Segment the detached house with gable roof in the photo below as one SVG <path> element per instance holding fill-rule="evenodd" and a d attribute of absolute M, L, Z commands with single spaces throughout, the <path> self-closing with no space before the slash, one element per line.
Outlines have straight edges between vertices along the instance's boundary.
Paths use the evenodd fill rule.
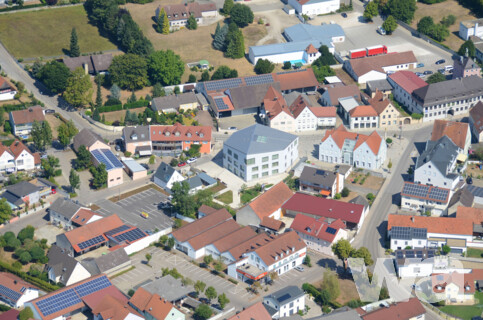
<path fill-rule="evenodd" d="M 441 137 L 446 136 L 457 146 L 462 150 L 460 158 L 463 162 L 468 154 L 469 147 L 471 146 L 471 136 L 470 127 L 468 123 L 458 122 L 459 121 L 439 120 L 435 120 L 433 126 L 431 141 L 438 141 Z"/>
<path fill-rule="evenodd" d="M 153 182 L 157 185 L 164 189 L 170 190 L 175 182 L 181 182 L 186 179 L 176 170 L 168 164 L 162 161 L 161 163 L 153 176 Z"/>
<path fill-rule="evenodd" d="M 45 121 L 45 117 L 43 109 L 41 106 L 34 106 L 27 109 L 21 110 L 11 111 L 9 115 L 9 120 L 12 127 L 12 131 L 14 135 L 19 136 L 29 136 L 33 125 L 34 121 L 41 122 Z"/>
<path fill-rule="evenodd" d="M 92 276 L 87 269 L 78 261 L 64 250 L 55 245 L 53 245 L 50 249 L 47 255 L 49 260 L 44 269 L 48 274 L 49 280 L 55 283 L 60 282 L 67 286 L 86 279 Z"/>
<path fill-rule="evenodd" d="M 377 89 L 375 93 L 372 98 L 368 99 L 369 104 L 371 105 L 378 115 L 379 124 L 378 127 L 380 128 L 384 128 L 396 126 L 404 124 L 410 124 L 412 118 L 408 117 L 402 119 L 400 112 L 396 109 L 389 99 L 383 97 L 383 93 Z"/>
<path fill-rule="evenodd" d="M 179 310 L 170 302 L 164 299 L 157 294 L 152 294 L 143 288 L 139 287 L 129 301 L 128 303 L 130 307 L 131 307 L 142 315 L 144 319 L 155 320 L 185 320 L 185 315 Z"/>
<path fill-rule="evenodd" d="M 0 171 L 5 171 L 9 173 L 17 171 L 32 170 L 40 167 L 40 153 L 33 153 L 21 142 L 19 140 L 15 140 L 9 147 L 0 144 Z"/>
<path fill-rule="evenodd" d="M 38 297 L 39 297 L 40 291 L 38 288 L 25 281 L 13 274 L 5 272 L 0 272 L 0 301 L 14 308 L 22 308 L 25 303 Z"/>
<path fill-rule="evenodd" d="M 263 303 L 268 312 L 270 313 L 273 319 L 277 319 L 291 316 L 296 314 L 300 311 L 305 310 L 305 292 L 297 286 L 288 286 L 263 298 Z"/>
<path fill-rule="evenodd" d="M 393 87 L 393 96 L 396 101 L 405 106 L 408 107 L 411 112 L 420 112 L 413 107 L 412 94 L 414 90 L 427 86 L 428 84 L 414 73 L 415 72 L 409 71 L 398 71 L 388 76 L 387 80 Z"/>
<path fill-rule="evenodd" d="M 215 2 L 208 2 L 203 4 L 196 2 L 188 2 L 183 4 L 175 4 L 163 6 L 168 18 L 169 22 L 170 30 L 175 30 L 180 29 L 185 27 L 191 14 L 195 18 L 198 24 L 203 24 L 204 18 L 213 18 L 218 16 L 218 13 Z M 155 14 L 156 20 L 159 16 L 161 9 L 161 5 L 155 10 Z"/>
<path fill-rule="evenodd" d="M 0 77 L 0 101 L 12 100 L 14 99 L 17 92 L 15 88 L 3 77 Z"/>
<path fill-rule="evenodd" d="M 380 168 L 384 163 L 386 159 L 387 145 L 380 135 L 375 131 L 368 136 L 347 131 L 343 125 L 335 129 L 327 130 L 325 135 L 319 147 L 319 160 L 324 162 L 346 164 L 361 168 L 374 169 Z"/>
<path fill-rule="evenodd" d="M 73 229 L 75 227 L 79 227 L 87 224 L 93 222 L 102 218 L 102 216 L 98 215 L 88 208 L 83 206 L 76 201 L 71 200 L 66 198 L 58 198 L 53 202 L 49 208 L 49 216 L 50 222 L 54 225 L 63 227 L 67 230 Z"/>

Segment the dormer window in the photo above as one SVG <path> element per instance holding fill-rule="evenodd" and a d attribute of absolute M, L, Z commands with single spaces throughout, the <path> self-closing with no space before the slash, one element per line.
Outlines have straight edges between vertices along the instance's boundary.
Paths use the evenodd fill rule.
<path fill-rule="evenodd" d="M 170 132 L 168 130 L 165 134 L 166 136 L 170 136 Z"/>
<path fill-rule="evenodd" d="M 200 137 L 204 137 L 204 134 L 202 133 L 199 134 Z"/>
<path fill-rule="evenodd" d="M 188 132 L 187 135 L 189 137 L 191 137 L 191 133 Z"/>
<path fill-rule="evenodd" d="M 180 136 L 180 132 L 178 131 L 176 131 L 175 134 L 175 136 Z"/>
<path fill-rule="evenodd" d="M 137 140 L 137 134 L 132 134 L 131 137 L 132 140 Z"/>
<path fill-rule="evenodd" d="M 141 134 L 141 138 L 144 138 L 146 136 L 143 134 Z"/>

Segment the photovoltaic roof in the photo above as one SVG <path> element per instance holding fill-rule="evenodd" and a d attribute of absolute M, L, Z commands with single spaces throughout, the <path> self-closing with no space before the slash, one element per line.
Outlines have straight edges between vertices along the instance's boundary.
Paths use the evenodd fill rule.
<path fill-rule="evenodd" d="M 449 189 L 445 189 L 432 186 L 411 183 L 409 182 L 405 182 L 403 189 L 401 193 L 403 195 L 424 199 L 442 202 L 446 202 L 448 200 L 450 191 Z"/>
<path fill-rule="evenodd" d="M 92 150 L 91 153 L 96 159 L 99 163 L 104 163 L 106 167 L 106 171 L 107 171 L 118 168 L 123 168 L 124 166 L 123 165 L 112 151 L 108 149 L 95 149 L 97 150 Z"/>

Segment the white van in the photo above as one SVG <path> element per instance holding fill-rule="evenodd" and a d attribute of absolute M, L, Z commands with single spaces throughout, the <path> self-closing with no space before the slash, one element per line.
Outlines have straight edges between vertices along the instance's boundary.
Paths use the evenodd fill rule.
<path fill-rule="evenodd" d="M 445 71 L 452 71 L 454 69 L 452 65 L 449 65 L 445 66 Z"/>

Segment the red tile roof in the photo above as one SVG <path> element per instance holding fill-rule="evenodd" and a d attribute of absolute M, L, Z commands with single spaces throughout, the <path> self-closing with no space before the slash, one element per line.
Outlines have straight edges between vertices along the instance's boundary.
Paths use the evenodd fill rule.
<path fill-rule="evenodd" d="M 409 320 L 426 313 L 426 310 L 418 299 L 419 298 L 411 298 L 405 302 L 399 302 L 392 304 L 387 308 L 383 307 L 377 310 L 363 314 L 361 316 L 363 320 L 389 320 L 387 319 L 396 320 Z"/>
<path fill-rule="evenodd" d="M 265 217 L 269 216 L 282 207 L 285 202 L 293 196 L 293 192 L 284 182 L 280 182 L 258 197 L 249 204 L 250 207 L 254 212 L 261 220 Z"/>
<path fill-rule="evenodd" d="M 434 122 L 432 134 L 431 141 L 436 141 L 443 137 L 443 136 L 447 136 L 452 142 L 460 148 L 463 149 L 465 148 L 466 138 L 471 134 L 469 131 L 469 124 L 461 122 L 445 120 L 435 120 Z"/>
<path fill-rule="evenodd" d="M 192 238 L 203 233 L 216 226 L 223 223 L 228 220 L 232 220 L 231 214 L 225 209 L 221 209 L 216 212 L 194 221 L 172 232 L 172 236 L 179 242 L 183 242 L 187 241 Z"/>
<path fill-rule="evenodd" d="M 262 222 L 261 220 L 260 226 L 268 228 L 275 231 L 279 231 L 281 229 L 285 226 L 285 223 L 280 220 L 277 220 L 273 218 L 269 217 L 263 217 Z"/>
<path fill-rule="evenodd" d="M 456 214 L 456 218 L 459 218 L 471 220 L 473 224 L 482 225 L 483 221 L 483 209 L 470 207 L 459 206 L 457 209 Z"/>
<path fill-rule="evenodd" d="M 11 309 L 1 314 L 0 315 L 0 320 L 17 320 L 17 319 L 19 315 L 19 311 L 15 309 Z M 268 319 L 270 320 L 272 318 Z"/>
<path fill-rule="evenodd" d="M 119 227 L 124 224 L 120 218 L 115 214 L 110 216 L 109 216 L 91 223 L 64 233 L 65 236 L 71 244 L 75 251 L 78 252 L 84 251 L 77 246 L 80 242 L 86 241 L 95 237 L 100 236 L 104 237 L 106 242 L 108 240 L 104 233 L 113 229 Z"/>
<path fill-rule="evenodd" d="M 297 214 L 290 227 L 297 232 L 305 234 L 313 237 L 319 239 L 332 243 L 340 230 L 346 227 L 343 221 L 339 219 L 331 223 L 324 221 L 324 218 L 320 218 L 316 219 L 302 214 Z M 336 230 L 332 233 L 327 232 L 328 228 Z"/>
<path fill-rule="evenodd" d="M 268 114 L 270 119 L 272 119 L 282 112 L 284 112 L 291 116 L 292 115 L 287 105 L 285 100 L 280 92 L 279 92 L 271 86 L 268 89 L 263 101 L 264 108 Z"/>
<path fill-rule="evenodd" d="M 221 253 L 225 252 L 239 245 L 244 242 L 257 236 L 257 234 L 251 227 L 247 226 L 246 227 L 240 228 L 231 233 L 230 233 L 223 237 L 213 242 L 213 246 Z"/>
<path fill-rule="evenodd" d="M 214 99 L 222 99 L 227 108 L 228 109 L 218 110 L 219 111 L 228 111 L 233 110 L 235 109 L 233 104 L 229 96 L 228 96 L 223 93 L 218 92 L 214 92 L 212 93 L 208 93 L 208 94 L 213 100 L 214 102 Z M 217 109 L 219 109 L 218 108 L 215 103 L 214 107 Z"/>
<path fill-rule="evenodd" d="M 258 302 L 247 308 L 235 315 L 228 319 L 229 320 L 271 320 L 272 318 L 264 306 L 262 302 Z"/>
<path fill-rule="evenodd" d="M 393 53 L 383 55 L 373 56 L 356 59 L 349 60 L 352 69 L 357 76 L 361 76 L 371 71 L 376 71 L 384 73 L 383 67 L 387 67 L 404 64 L 417 63 L 417 60 L 412 51 L 405 51 L 407 52 Z"/>
<path fill-rule="evenodd" d="M 361 106 L 357 106 L 349 111 L 351 117 L 376 117 L 379 115 L 371 105 L 359 105 Z"/>
<path fill-rule="evenodd" d="M 388 77 L 404 90 L 411 95 L 414 90 L 415 90 L 428 85 L 426 82 L 419 77 L 413 72 L 409 71 L 398 71 L 393 74 L 392 74 Z"/>
<path fill-rule="evenodd" d="M 137 290 L 133 296 L 128 302 L 144 313 L 148 313 L 155 319 L 165 319 L 174 306 L 168 301 L 162 298 L 157 294 L 152 294 L 147 291 L 141 287 L 137 289 Z"/>
<path fill-rule="evenodd" d="M 307 247 L 305 243 L 299 236 L 295 231 L 290 231 L 276 237 L 268 243 L 255 250 L 254 251 L 267 266 L 271 265 L 278 261 L 281 257 L 281 255 L 287 255 L 292 254 Z"/>
<path fill-rule="evenodd" d="M 140 316 L 135 310 L 128 306 L 126 302 L 120 301 L 109 295 L 105 295 L 107 296 L 102 296 L 97 299 L 99 299 L 98 303 L 95 308 L 91 308 L 94 315 L 101 315 L 102 319 L 119 320 L 123 320 L 130 314 L 128 313 L 133 313 Z"/>
<path fill-rule="evenodd" d="M 75 215 L 74 218 L 71 219 L 71 221 L 77 224 L 82 226 L 88 223 L 89 220 L 94 216 L 98 216 L 98 215 L 89 209 L 82 208 L 78 210 Z"/>
<path fill-rule="evenodd" d="M 389 105 L 391 105 L 391 101 L 388 99 L 384 99 L 383 97 L 383 93 L 377 89 L 376 88 L 376 92 L 373 98 L 370 98 L 368 101 L 377 113 L 379 115 L 384 112 Z"/>
<path fill-rule="evenodd" d="M 309 107 L 310 111 L 318 118 L 329 117 L 336 117 L 336 113 L 337 109 L 336 107 Z"/>
<path fill-rule="evenodd" d="M 13 156 L 14 156 L 13 154 L 8 147 L 0 143 L 0 157 L 6 152 L 12 155 Z"/>
<path fill-rule="evenodd" d="M 243 254 L 253 251 L 256 248 L 258 248 L 272 241 L 274 236 L 270 235 L 266 233 L 261 233 L 247 240 L 228 250 L 228 252 L 232 255 L 235 260 L 241 259 Z"/>
<path fill-rule="evenodd" d="M 281 207 L 283 208 L 281 209 L 293 211 L 297 213 L 301 213 L 308 214 L 320 217 L 324 217 L 334 219 L 340 219 L 345 222 L 349 222 L 357 224 L 360 222 L 363 213 L 364 207 L 363 205 L 348 203 L 331 199 L 322 198 L 301 193 L 297 193 Z"/>
<path fill-rule="evenodd" d="M 15 159 L 18 159 L 17 158 L 24 150 L 30 154 L 32 154 L 28 148 L 20 141 L 19 140 L 15 140 L 9 147 L 11 152 L 14 156 Z"/>
<path fill-rule="evenodd" d="M 471 108 L 470 113 L 471 118 L 473 119 L 474 125 L 478 133 L 481 133 L 483 130 L 483 102 L 479 101 L 476 105 Z"/>
<path fill-rule="evenodd" d="M 299 95 L 290 106 L 290 110 L 294 117 L 294 118 L 298 118 L 298 117 L 303 110 L 307 107 L 311 107 L 310 103 L 301 95 Z"/>
<path fill-rule="evenodd" d="M 369 136 L 361 137 L 361 135 L 358 137 L 360 137 L 357 142 L 354 149 L 356 149 L 365 142 L 369 147 L 375 155 L 377 155 L 381 146 L 382 138 L 377 132 L 378 131 L 373 131 Z"/>
<path fill-rule="evenodd" d="M 311 43 L 306 49 L 305 51 L 309 54 L 317 53 L 319 52 L 318 49 L 316 49 Z"/>
<path fill-rule="evenodd" d="M 208 215 L 217 211 L 218 211 L 218 210 L 209 206 L 203 204 L 198 210 L 198 212 L 201 212 L 207 215 Z"/>
<path fill-rule="evenodd" d="M 407 215 L 389 214 L 387 231 L 390 231 L 393 226 L 420 228 L 426 228 L 428 233 L 452 234 L 467 235 L 473 235 L 473 225 L 471 220 L 458 218 L 446 217 L 438 217 L 416 216 Z"/>
<path fill-rule="evenodd" d="M 35 121 L 41 122 L 45 120 L 45 118 L 42 107 L 38 106 L 32 106 L 34 107 L 30 107 L 27 109 L 21 110 L 11 111 L 12 118 L 14 122 L 15 125 L 23 124 L 32 123 Z"/>
<path fill-rule="evenodd" d="M 212 128 L 208 126 L 185 126 L 177 123 L 171 126 L 153 125 L 150 126 L 150 135 L 152 141 L 211 141 Z"/>
<path fill-rule="evenodd" d="M 189 239 L 188 242 L 194 250 L 198 250 L 212 243 L 217 240 L 233 233 L 237 231 L 241 227 L 233 219 L 229 219 L 201 233 Z"/>
<path fill-rule="evenodd" d="M 318 82 L 311 68 L 307 68 L 296 72 L 288 72 L 274 73 L 272 74 L 274 81 L 280 83 L 280 87 L 282 91 L 298 89 L 303 88 L 314 87 L 318 87 Z"/>
<path fill-rule="evenodd" d="M 97 291 L 82 298 L 83 302 L 92 309 L 96 308 L 101 301 L 102 297 L 107 296 L 109 296 L 124 304 L 128 302 L 128 298 L 114 286 L 111 285 L 103 289 Z"/>
<path fill-rule="evenodd" d="M 196 2 L 191 2 L 186 4 L 179 4 L 167 5 L 163 7 L 165 10 L 169 21 L 187 20 L 192 13 L 195 18 L 201 18 L 203 12 L 217 11 L 216 4 L 211 2 L 205 4 L 201 4 Z"/>
<path fill-rule="evenodd" d="M 343 124 L 334 129 L 327 130 L 324 137 L 323 136 L 322 142 L 326 141 L 330 136 L 341 150 L 346 139 L 353 140 L 357 140 L 354 150 L 356 149 L 365 142 L 367 143 L 369 147 L 374 153 L 374 154 L 378 154 L 382 139 L 382 137 L 376 132 L 378 131 L 373 131 L 369 136 L 352 132 L 347 131 Z"/>

